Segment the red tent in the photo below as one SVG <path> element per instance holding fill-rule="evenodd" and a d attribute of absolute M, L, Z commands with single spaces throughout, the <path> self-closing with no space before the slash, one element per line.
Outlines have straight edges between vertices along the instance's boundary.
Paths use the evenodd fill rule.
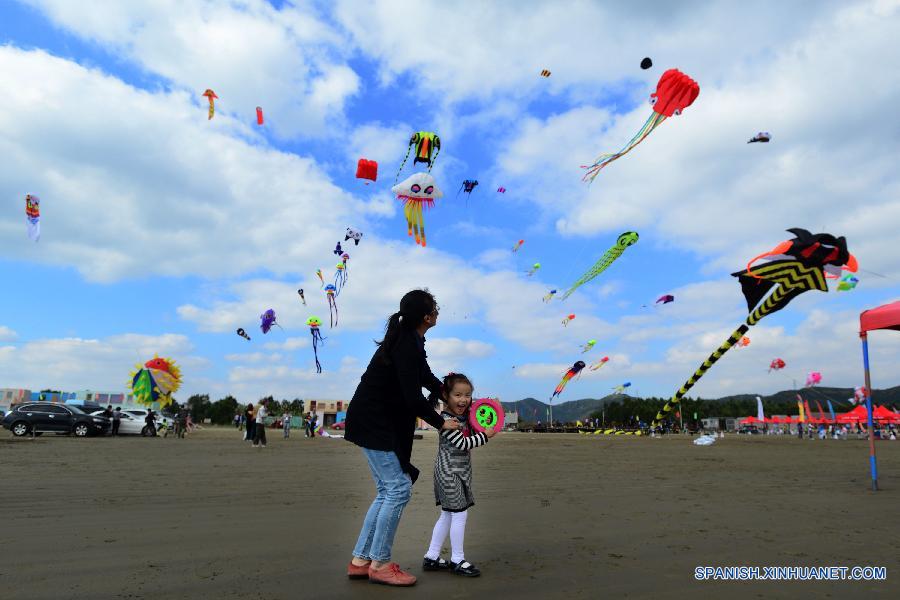
<path fill-rule="evenodd" d="M 765 421 L 759 419 L 755 416 L 751 416 L 740 419 L 740 424 L 745 425 L 761 425 L 765 423 Z"/>
<path fill-rule="evenodd" d="M 894 412 L 890 410 L 883 406 L 877 406 L 873 411 L 873 419 L 880 420 L 891 421 L 895 421 L 900 420 L 900 414 Z"/>
<path fill-rule="evenodd" d="M 866 390 L 871 390 L 868 350 L 868 335 L 869 331 L 886 329 L 900 331 L 900 301 L 898 301 L 865 311 L 860 314 L 860 336 L 862 344 Z M 877 471 L 874 440 L 874 430 L 871 398 L 871 394 L 867 391 L 866 397 L 867 419 L 869 432 L 870 468 L 872 483 L 872 489 L 877 491 Z"/>
<path fill-rule="evenodd" d="M 836 419 L 838 423 L 854 423 L 867 421 L 868 417 L 867 411 L 864 405 L 860 404 L 850 411 L 836 415 Z"/>

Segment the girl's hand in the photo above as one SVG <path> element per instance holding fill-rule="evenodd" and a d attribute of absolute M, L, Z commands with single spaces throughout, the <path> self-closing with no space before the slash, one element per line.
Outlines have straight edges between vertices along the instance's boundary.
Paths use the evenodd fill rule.
<path fill-rule="evenodd" d="M 445 420 L 441 428 L 443 430 L 457 430 L 461 427 L 458 421 L 454 419 L 450 420 Z"/>
<path fill-rule="evenodd" d="M 495 436 L 496 432 L 493 427 L 489 427 L 484 429 L 484 433 L 487 438 L 489 439 Z"/>

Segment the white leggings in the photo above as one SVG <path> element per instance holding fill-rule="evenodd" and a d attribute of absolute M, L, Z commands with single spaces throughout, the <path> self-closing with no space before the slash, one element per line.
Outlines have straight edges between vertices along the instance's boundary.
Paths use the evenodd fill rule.
<path fill-rule="evenodd" d="M 459 512 L 442 511 L 434 527 L 432 538 L 426 557 L 432 560 L 438 560 L 444 542 L 449 532 L 451 543 L 451 562 L 458 563 L 464 561 L 464 538 L 467 515 L 467 510 Z"/>

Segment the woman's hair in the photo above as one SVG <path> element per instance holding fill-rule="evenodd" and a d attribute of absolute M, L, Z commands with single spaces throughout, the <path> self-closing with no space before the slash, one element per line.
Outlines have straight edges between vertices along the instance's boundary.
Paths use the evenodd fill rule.
<path fill-rule="evenodd" d="M 376 341 L 385 363 L 390 363 L 390 353 L 403 331 L 413 331 L 423 322 L 424 318 L 438 310 L 438 306 L 432 294 L 428 290 L 418 289 L 405 293 L 400 302 L 399 311 L 391 315 L 386 324 L 384 338 L 380 341 Z"/>
<path fill-rule="evenodd" d="M 464 374 L 451 372 L 444 377 L 442 385 L 442 391 L 444 396 L 447 397 L 457 383 L 462 383 L 467 384 L 474 392 L 474 386 L 468 377 Z"/>

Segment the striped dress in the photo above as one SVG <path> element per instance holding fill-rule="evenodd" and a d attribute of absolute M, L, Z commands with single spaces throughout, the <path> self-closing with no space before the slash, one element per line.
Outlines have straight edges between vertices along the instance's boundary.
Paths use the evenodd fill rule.
<path fill-rule="evenodd" d="M 438 451 L 434 471 L 434 488 L 436 504 L 441 506 L 443 511 L 454 512 L 463 512 L 475 503 L 472 491 L 472 469 L 470 455 L 470 449 L 486 444 L 488 439 L 483 433 L 472 433 L 465 417 L 458 417 L 445 411 L 440 414 L 444 420 L 456 419 L 463 426 L 458 430 L 440 430 Z M 467 438 L 466 433 L 470 434 Z"/>

